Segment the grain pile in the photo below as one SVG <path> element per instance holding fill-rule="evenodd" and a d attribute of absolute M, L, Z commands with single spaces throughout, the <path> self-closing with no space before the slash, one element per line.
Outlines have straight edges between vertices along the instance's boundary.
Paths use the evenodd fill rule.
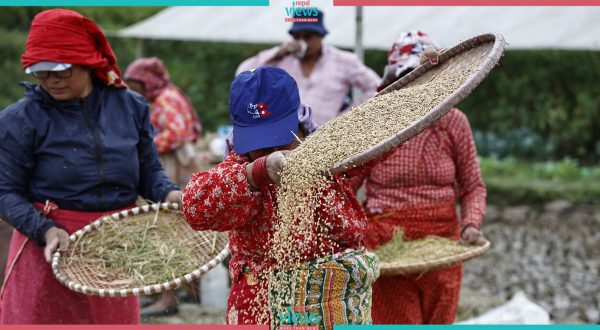
<path fill-rule="evenodd" d="M 374 251 L 377 255 L 382 263 L 394 263 L 394 265 L 401 266 L 421 264 L 435 261 L 467 252 L 477 248 L 477 246 L 466 245 L 454 240 L 435 236 L 431 236 L 417 240 L 404 240 L 402 231 L 400 229 L 391 241 L 381 246 Z"/>
<path fill-rule="evenodd" d="M 323 192 L 328 183 L 329 169 L 339 162 L 355 154 L 369 149 L 383 140 L 393 136 L 423 116 L 443 100 L 463 83 L 472 71 L 465 71 L 461 76 L 440 74 L 435 80 L 427 84 L 417 85 L 370 99 L 345 114 L 334 119 L 306 138 L 306 140 L 287 157 L 287 162 L 282 174 L 280 190 L 278 196 L 278 214 L 280 221 L 275 237 L 274 256 L 281 265 L 293 266 L 294 258 L 305 244 L 318 244 L 318 239 L 328 225 L 312 226 L 312 222 L 322 220 L 314 218 L 317 207 L 330 207 L 322 197 Z M 301 242 L 294 241 L 300 236 L 308 238 Z"/>

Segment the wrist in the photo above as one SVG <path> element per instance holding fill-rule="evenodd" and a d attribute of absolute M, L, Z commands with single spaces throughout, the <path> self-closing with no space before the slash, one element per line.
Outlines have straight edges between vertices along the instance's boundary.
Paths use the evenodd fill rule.
<path fill-rule="evenodd" d="M 252 164 L 252 168 L 251 175 L 255 185 L 258 189 L 269 185 L 274 183 L 270 177 L 267 170 L 266 165 L 268 155 L 263 157 L 257 158 Z"/>
<path fill-rule="evenodd" d="M 45 244 L 47 242 L 49 238 L 52 234 L 54 232 L 59 229 L 55 226 L 51 226 L 53 227 L 49 227 L 45 232 L 43 236 Z"/>
<path fill-rule="evenodd" d="M 52 221 L 47 221 L 39 228 L 38 228 L 30 238 L 31 238 L 36 241 L 38 245 L 43 246 L 45 245 L 46 241 L 46 237 L 48 233 L 51 229 L 56 228 L 56 224 Z"/>
<path fill-rule="evenodd" d="M 252 173 L 253 163 L 247 163 L 245 167 L 246 171 L 246 175 L 248 184 L 252 190 L 258 190 L 258 188 L 256 185 L 252 176 Z"/>
<path fill-rule="evenodd" d="M 290 54 L 289 48 L 285 46 L 280 46 L 275 54 L 275 55 L 273 58 L 274 61 L 280 60 L 281 59 L 289 54 Z"/>

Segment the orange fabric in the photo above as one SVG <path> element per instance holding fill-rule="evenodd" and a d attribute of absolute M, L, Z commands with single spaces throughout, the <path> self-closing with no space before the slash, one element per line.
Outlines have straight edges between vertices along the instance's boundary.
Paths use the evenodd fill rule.
<path fill-rule="evenodd" d="M 374 324 L 452 324 L 457 310 L 463 270 L 462 264 L 418 275 L 398 276 L 382 276 L 375 283 L 373 287 L 372 318 Z"/>
<path fill-rule="evenodd" d="M 453 323 L 457 308 L 463 271 L 462 264 L 422 274 L 403 276 L 380 277 L 373 286 L 373 299 L 372 316 L 374 324 L 448 324 Z M 370 250 L 391 240 L 394 230 L 401 228 L 406 239 L 418 239 L 431 235 L 459 239 L 459 223 L 454 203 L 447 203 L 440 206 L 425 207 L 421 209 L 389 210 L 383 213 L 368 215 L 368 230 L 365 240 L 365 244 Z"/>
<path fill-rule="evenodd" d="M 397 229 L 403 229 L 405 239 L 420 239 L 432 235 L 450 238 L 459 239 L 459 223 L 454 202 L 448 202 L 441 205 L 422 206 L 421 208 L 410 208 L 395 210 L 387 210 L 382 213 L 373 213 L 367 214 L 368 220 L 368 226 L 367 233 L 364 239 L 364 243 L 367 248 L 371 250 L 390 241 L 393 237 L 393 232 Z"/>

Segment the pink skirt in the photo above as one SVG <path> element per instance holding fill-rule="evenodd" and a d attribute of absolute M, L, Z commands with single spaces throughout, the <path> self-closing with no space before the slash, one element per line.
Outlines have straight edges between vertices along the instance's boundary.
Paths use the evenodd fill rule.
<path fill-rule="evenodd" d="M 26 237 L 15 230 L 12 237 L 6 270 L 7 283 L 0 299 L 0 324 L 140 324 L 139 301 L 138 297 L 118 298 L 104 298 L 77 293 L 68 289 L 55 279 L 50 264 L 46 262 L 43 253 L 43 247 L 31 240 L 26 241 Z M 71 234 L 89 223 L 110 212 L 83 212 L 64 210 L 53 210 L 48 217 L 54 221 L 58 226 Z M 21 254 L 16 256 L 24 243 L 25 245 Z M 43 205 L 36 202 L 36 207 L 43 209 Z M 8 273 L 12 264 L 12 273 Z"/>

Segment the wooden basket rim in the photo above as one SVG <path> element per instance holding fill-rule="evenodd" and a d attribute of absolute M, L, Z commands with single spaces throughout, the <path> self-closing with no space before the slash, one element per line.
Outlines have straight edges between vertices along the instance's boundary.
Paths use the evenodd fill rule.
<path fill-rule="evenodd" d="M 423 273 L 440 268 L 446 267 L 466 261 L 479 256 L 483 254 L 489 250 L 491 246 L 491 242 L 488 240 L 484 240 L 478 244 L 477 248 L 456 255 L 438 259 L 428 262 L 408 264 L 404 264 L 397 262 L 380 262 L 380 275 L 383 276 L 405 275 L 412 274 L 418 274 Z"/>
<path fill-rule="evenodd" d="M 380 142 L 371 148 L 351 156 L 337 163 L 330 168 L 330 173 L 333 175 L 345 172 L 383 155 L 388 151 L 398 146 L 418 134 L 465 99 L 484 79 L 498 63 L 503 54 L 506 43 L 503 36 L 499 34 L 483 34 L 464 41 L 440 54 L 438 64 L 434 66 L 429 61 L 425 63 L 379 92 L 375 97 L 399 90 L 449 59 L 459 54 L 485 43 L 494 42 L 490 51 L 479 66 L 480 70 L 468 77 L 464 83 L 425 115 L 395 135 Z"/>
<path fill-rule="evenodd" d="M 61 256 L 61 251 L 55 252 L 52 258 L 51 266 L 55 277 L 62 284 L 69 288 L 70 290 L 88 295 L 92 295 L 104 297 L 121 297 L 145 295 L 150 295 L 178 288 L 185 284 L 189 284 L 195 281 L 222 262 L 229 254 L 228 243 L 217 255 L 205 264 L 189 273 L 167 282 L 139 287 L 123 289 L 101 288 L 92 287 L 75 282 L 59 271 L 59 263 Z M 120 220 L 125 218 L 158 210 L 160 208 L 167 210 L 180 210 L 180 205 L 176 203 L 161 203 L 141 206 L 107 215 L 98 219 L 78 230 L 69 236 L 69 241 L 72 243 L 85 234 L 100 227 L 103 222 L 109 220 Z"/>

